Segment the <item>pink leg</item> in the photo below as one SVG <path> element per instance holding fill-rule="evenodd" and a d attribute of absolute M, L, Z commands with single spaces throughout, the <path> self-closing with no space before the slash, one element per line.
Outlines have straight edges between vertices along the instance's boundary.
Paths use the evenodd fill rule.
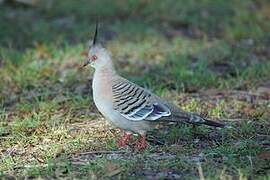
<path fill-rule="evenodd" d="M 127 145 L 131 138 L 132 133 L 128 132 L 124 132 L 124 134 L 122 138 L 118 141 L 118 146 L 121 147 L 125 147 Z"/>
<path fill-rule="evenodd" d="M 146 139 L 146 135 L 144 134 L 140 134 L 140 137 L 136 144 L 136 149 L 140 151 L 144 150 L 144 148 L 145 150 L 147 146 Z"/>

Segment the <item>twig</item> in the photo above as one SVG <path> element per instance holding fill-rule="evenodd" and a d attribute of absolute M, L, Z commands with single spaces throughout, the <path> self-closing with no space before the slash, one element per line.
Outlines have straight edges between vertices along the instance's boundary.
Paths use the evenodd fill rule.
<path fill-rule="evenodd" d="M 198 167 L 198 169 L 200 180 L 205 180 L 203 173 L 202 166 L 201 168 L 201 163 L 197 163 Z"/>
<path fill-rule="evenodd" d="M 251 170 L 253 170 L 253 164 L 251 156 L 247 156 L 250 162 Z"/>
<path fill-rule="evenodd" d="M 84 152 L 76 154 L 77 155 L 84 155 L 99 154 L 123 154 L 127 152 L 125 151 L 90 151 L 88 152 Z"/>

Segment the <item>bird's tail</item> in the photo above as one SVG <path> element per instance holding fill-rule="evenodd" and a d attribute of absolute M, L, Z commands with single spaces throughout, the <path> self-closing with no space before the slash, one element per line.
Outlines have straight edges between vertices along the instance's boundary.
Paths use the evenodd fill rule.
<path fill-rule="evenodd" d="M 225 124 L 218 122 L 206 119 L 207 118 L 200 117 L 199 115 L 192 113 L 181 112 L 177 113 L 174 113 L 173 117 L 172 117 L 171 121 L 178 122 L 183 122 L 183 121 L 191 124 L 204 125 L 206 125 L 216 127 L 221 127 L 221 128 L 225 127 Z"/>

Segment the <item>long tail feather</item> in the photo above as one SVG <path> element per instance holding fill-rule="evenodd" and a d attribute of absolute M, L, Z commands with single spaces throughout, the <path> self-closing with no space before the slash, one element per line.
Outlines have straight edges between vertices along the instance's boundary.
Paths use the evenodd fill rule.
<path fill-rule="evenodd" d="M 225 127 L 225 124 L 222 124 L 222 123 L 210 120 L 204 119 L 205 122 L 203 124 L 210 126 L 217 127 L 221 127 L 221 128 Z"/>
<path fill-rule="evenodd" d="M 184 113 L 181 112 L 179 113 L 174 114 L 174 115 L 171 120 L 171 121 L 178 122 L 184 122 L 182 121 L 192 124 L 198 124 L 198 125 L 202 124 L 215 127 L 225 127 L 225 124 L 218 122 L 210 120 L 204 118 L 199 116 L 199 115 L 191 113 Z"/>

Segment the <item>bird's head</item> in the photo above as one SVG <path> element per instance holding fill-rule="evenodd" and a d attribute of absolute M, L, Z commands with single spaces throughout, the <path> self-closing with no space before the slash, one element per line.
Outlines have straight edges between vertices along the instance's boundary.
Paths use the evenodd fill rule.
<path fill-rule="evenodd" d="M 95 33 L 93 41 L 94 42 L 90 45 L 88 53 L 87 58 L 83 66 L 86 66 L 90 64 L 90 65 L 96 69 L 102 67 L 106 66 L 111 64 L 111 53 L 101 45 L 98 41 L 98 23 L 97 21 L 96 26 Z"/>

